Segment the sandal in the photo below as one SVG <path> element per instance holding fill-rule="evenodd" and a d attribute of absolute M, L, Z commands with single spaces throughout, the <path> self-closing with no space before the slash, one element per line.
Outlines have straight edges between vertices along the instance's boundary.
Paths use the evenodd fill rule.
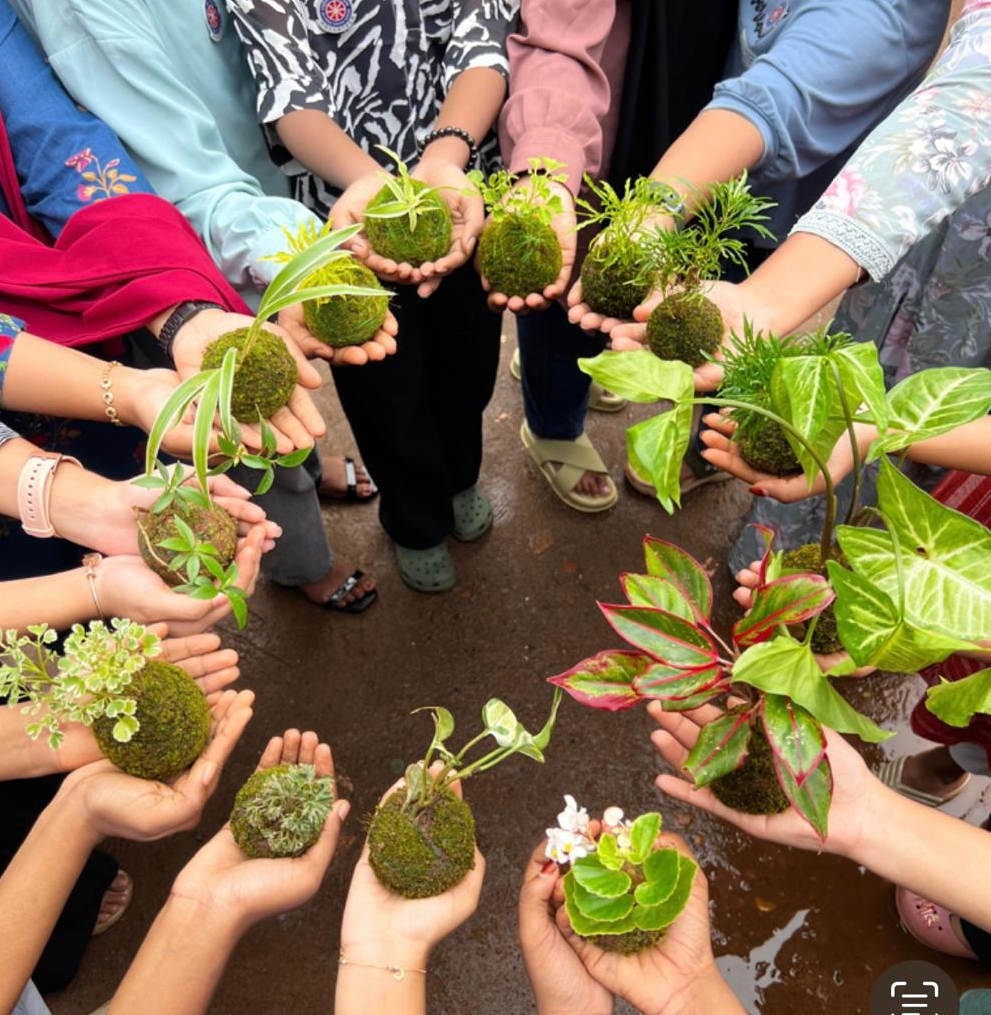
<path fill-rule="evenodd" d="M 953 926 L 951 915 L 947 909 L 922 897 L 901 886 L 895 890 L 895 904 L 902 926 L 909 935 L 922 944 L 936 951 L 957 957 L 973 959 L 977 957 L 967 943 L 960 938 L 959 933 Z"/>
<path fill-rule="evenodd" d="M 439 593 L 453 588 L 456 583 L 456 574 L 453 560 L 446 546 L 442 543 L 434 547 L 422 550 L 406 548 L 394 543 L 400 574 L 405 584 L 416 591 L 428 593 Z"/>
<path fill-rule="evenodd" d="M 590 385 L 588 406 L 589 410 L 607 413 L 613 413 L 621 411 L 627 407 L 628 400 L 603 388 L 598 382 L 592 381 Z M 522 378 L 520 355 L 518 347 L 514 352 L 510 360 L 509 371 L 512 377 L 520 382 Z"/>
<path fill-rule="evenodd" d="M 964 791 L 970 781 L 970 773 L 967 773 L 961 784 L 942 796 L 919 790 L 906 784 L 902 779 L 903 772 L 908 756 L 902 756 L 883 762 L 878 768 L 875 773 L 878 779 L 884 784 L 908 799 L 933 808 L 939 807 L 951 801 Z"/>
<path fill-rule="evenodd" d="M 701 456 L 695 447 L 690 445 L 682 462 L 692 471 L 690 477 L 681 479 L 680 488 L 681 497 L 698 488 L 706 485 L 725 481 L 734 478 L 731 474 L 714 466 Z M 652 483 L 635 469 L 632 463 L 628 461 L 624 470 L 625 477 L 630 486 L 640 494 L 653 498 L 658 495 Z"/>
<path fill-rule="evenodd" d="M 344 602 L 344 598 L 356 587 L 364 576 L 364 571 L 356 568 L 327 599 L 322 605 L 325 608 L 347 613 L 361 613 L 378 600 L 378 592 L 374 589 L 367 591 L 359 598 Z"/>
<path fill-rule="evenodd" d="M 593 513 L 604 511 L 614 506 L 618 499 L 618 491 L 603 461 L 586 434 L 570 441 L 537 438 L 524 420 L 521 426 L 520 435 L 524 448 L 539 468 L 554 492 L 563 503 L 580 512 Z M 575 488 L 586 471 L 605 475 L 610 490 L 605 495 L 590 495 L 575 492 Z"/>
<path fill-rule="evenodd" d="M 494 514 L 491 503 L 486 495 L 476 484 L 454 496 L 452 502 L 454 517 L 453 536 L 461 542 L 470 542 L 479 538 L 492 527 Z"/>
<path fill-rule="evenodd" d="M 343 462 L 345 479 L 345 489 L 343 493 L 326 490 L 319 490 L 319 496 L 323 499 L 328 499 L 359 503 L 365 503 L 372 500 L 378 496 L 379 490 L 363 466 L 356 465 L 355 460 L 348 456 L 324 456 L 321 461 L 324 475 L 328 472 L 328 463 Z M 357 470 L 360 467 L 365 474 L 365 478 L 361 481 L 371 486 L 370 493 L 358 494 L 358 479 Z M 322 480 L 320 486 L 324 485 Z"/>
<path fill-rule="evenodd" d="M 133 880 L 125 870 L 119 869 L 114 879 L 108 887 L 101 902 L 101 907 L 110 895 L 119 897 L 118 908 L 105 917 L 98 916 L 92 931 L 92 936 L 98 936 L 104 933 L 121 920 L 129 906 L 133 895 Z"/>

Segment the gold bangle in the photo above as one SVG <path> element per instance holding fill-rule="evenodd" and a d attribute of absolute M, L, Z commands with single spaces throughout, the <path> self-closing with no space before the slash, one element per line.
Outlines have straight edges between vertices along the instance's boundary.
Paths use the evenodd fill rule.
<path fill-rule="evenodd" d="M 103 558 L 102 554 L 96 552 L 92 552 L 83 556 L 82 561 L 82 565 L 86 568 L 85 575 L 88 581 L 93 602 L 96 609 L 97 618 L 103 619 L 105 615 L 97 595 L 96 584 L 96 570 Z"/>
<path fill-rule="evenodd" d="M 346 959 L 342 949 L 339 954 L 339 958 L 338 963 L 339 967 L 350 966 L 386 971 L 391 974 L 392 978 L 398 982 L 405 980 L 408 973 L 418 973 L 426 975 L 427 969 L 410 968 L 408 969 L 398 965 L 377 965 L 358 962 Z"/>
<path fill-rule="evenodd" d="M 113 425 L 120 427 L 128 425 L 119 418 L 118 411 L 114 404 L 114 395 L 112 389 L 111 371 L 115 367 L 120 365 L 118 361 L 111 361 L 106 366 L 101 377 L 100 386 L 102 390 L 102 398 L 105 408 L 105 414 Z"/>

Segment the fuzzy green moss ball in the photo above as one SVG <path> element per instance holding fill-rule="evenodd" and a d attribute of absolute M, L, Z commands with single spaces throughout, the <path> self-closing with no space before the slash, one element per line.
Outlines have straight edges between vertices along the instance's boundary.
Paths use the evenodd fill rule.
<path fill-rule="evenodd" d="M 583 301 L 595 312 L 605 316 L 631 320 L 634 310 L 649 294 L 650 286 L 632 284 L 641 269 L 640 257 L 632 246 L 626 256 L 610 257 L 610 247 L 607 234 L 603 233 L 591 247 L 582 264 L 580 274 Z"/>
<path fill-rule="evenodd" d="M 305 302 L 303 306 L 304 319 L 309 330 L 321 341 L 334 348 L 341 348 L 366 342 L 379 330 L 388 311 L 389 297 L 374 272 L 348 256 L 329 263 L 316 271 L 305 280 L 301 288 L 338 284 L 374 288 L 381 291 L 381 296 L 371 297 L 347 296 L 331 296 Z"/>
<path fill-rule="evenodd" d="M 614 935 L 596 935 L 587 939 L 603 950 L 623 955 L 632 955 L 647 950 L 652 947 L 665 936 L 667 928 L 655 931 L 645 931 L 637 929 Z"/>
<path fill-rule="evenodd" d="M 230 828 L 237 845 L 249 858 L 296 857 L 307 851 L 319 838 L 334 800 L 332 782 L 329 777 L 317 777 L 313 765 L 294 765 L 284 764 L 253 772 L 237 793 L 230 818 Z"/>
<path fill-rule="evenodd" d="M 562 252 L 556 233 L 548 224 L 520 216 L 511 215 L 490 223 L 483 232 L 479 242 L 478 255 L 482 272 L 494 291 L 509 296 L 524 297 L 531 293 L 542 293 L 544 288 L 556 280 L 561 270 Z"/>
<path fill-rule="evenodd" d="M 215 504 L 209 508 L 192 505 L 175 505 L 160 513 L 140 513 L 137 518 L 139 551 L 146 564 L 168 584 L 174 587 L 186 582 L 185 572 L 173 570 L 169 566 L 177 552 L 161 547 L 161 541 L 179 536 L 175 521 L 177 517 L 189 525 L 200 541 L 211 543 L 217 550 L 218 562 L 226 569 L 234 559 L 237 540 L 237 522 L 221 505 Z"/>
<path fill-rule="evenodd" d="M 474 820 L 469 805 L 445 789 L 423 810 L 411 817 L 402 810 L 404 799 L 402 793 L 394 793 L 378 808 L 371 821 L 368 838 L 370 864 L 380 882 L 393 892 L 405 898 L 423 898 L 438 895 L 460 882 L 474 865 Z"/>
<path fill-rule="evenodd" d="M 389 187 L 383 187 L 366 206 L 364 220 L 364 231 L 375 252 L 399 263 L 407 263 L 415 267 L 438 259 L 449 251 L 452 239 L 453 225 L 449 207 L 437 192 L 431 192 L 416 212 L 415 228 L 411 227 L 409 215 L 378 217 L 375 210 L 396 200 Z M 412 180 L 413 189 L 419 192 L 429 189 L 422 181 Z"/>
<path fill-rule="evenodd" d="M 813 653 L 827 654 L 841 651 L 844 647 L 839 638 L 833 603 L 829 604 L 819 615 L 810 643 Z M 810 572 L 828 578 L 827 569 L 821 558 L 821 545 L 817 543 L 809 543 L 785 552 L 782 556 L 782 567 L 788 571 Z M 834 546 L 831 558 L 845 565 L 846 561 L 838 547 Z"/>
<path fill-rule="evenodd" d="M 769 815 L 779 813 L 787 809 L 789 804 L 775 773 L 772 760 L 772 751 L 761 725 L 755 725 L 752 729 L 747 756 L 742 766 L 710 784 L 709 787 L 717 798 L 728 807 L 744 813 Z"/>
<path fill-rule="evenodd" d="M 100 717 L 93 724 L 94 735 L 103 754 L 124 772 L 145 779 L 168 781 L 187 769 L 203 751 L 209 739 L 211 720 L 210 711 L 202 691 L 187 673 L 177 666 L 154 659 L 134 675 L 125 693 L 136 700 L 136 717 L 140 726 L 129 742 L 121 743 L 113 738 L 114 717 Z"/>
<path fill-rule="evenodd" d="M 232 412 L 240 422 L 257 423 L 259 416 L 267 420 L 279 409 L 287 404 L 295 386 L 297 377 L 297 366 L 281 338 L 267 331 L 257 332 L 246 356 L 239 352 L 232 393 Z M 242 350 L 247 342 L 248 329 L 238 329 L 221 336 L 207 347 L 202 362 L 202 369 L 219 368 L 228 349 L 233 347 Z"/>
<path fill-rule="evenodd" d="M 776 476 L 793 475 L 801 471 L 801 466 L 780 424 L 762 417 L 755 417 L 741 425 L 735 437 L 742 458 L 756 470 Z"/>
<path fill-rule="evenodd" d="M 646 329 L 647 345 L 654 354 L 665 360 L 680 360 L 695 368 L 707 362 L 709 356 L 719 348 L 724 330 L 722 317 L 717 307 L 709 300 L 699 294 L 680 293 L 669 297 L 655 307 L 648 319 Z"/>

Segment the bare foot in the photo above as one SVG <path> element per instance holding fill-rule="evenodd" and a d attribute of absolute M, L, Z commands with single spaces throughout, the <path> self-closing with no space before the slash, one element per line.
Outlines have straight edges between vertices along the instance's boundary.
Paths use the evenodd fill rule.
<path fill-rule="evenodd" d="M 312 602 L 335 609 L 356 612 L 365 607 L 353 605 L 368 599 L 368 606 L 377 597 L 374 578 L 354 569 L 350 563 L 338 559 L 324 577 L 317 582 L 301 584 L 300 588 Z"/>
<path fill-rule="evenodd" d="M 321 457 L 322 477 L 318 492 L 320 497 L 348 500 L 365 501 L 375 496 L 377 489 L 362 463 L 352 460 L 354 472 L 354 493 L 352 497 L 349 492 L 348 472 L 346 456 L 336 455 L 326 455 Z"/>
<path fill-rule="evenodd" d="M 957 765 L 946 746 L 941 746 L 918 754 L 907 757 L 902 768 L 902 782 L 914 789 L 940 797 L 947 797 L 966 782 L 968 773 Z"/>
<path fill-rule="evenodd" d="M 120 920 L 130 903 L 133 892 L 133 882 L 129 875 L 123 869 L 119 871 L 102 897 L 99 912 L 92 932 L 94 936 L 103 933 Z"/>
<path fill-rule="evenodd" d="M 577 493 L 588 496 L 597 497 L 604 497 L 610 494 L 611 488 L 606 475 L 597 472 L 585 471 L 573 489 Z M 551 462 L 556 471 L 561 468 L 561 463 Z"/>

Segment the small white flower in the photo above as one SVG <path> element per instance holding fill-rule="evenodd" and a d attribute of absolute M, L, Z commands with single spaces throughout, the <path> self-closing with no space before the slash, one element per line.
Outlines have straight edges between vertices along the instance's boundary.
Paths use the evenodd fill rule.
<path fill-rule="evenodd" d="M 624 826 L 624 813 L 623 809 L 616 806 L 610 806 L 605 809 L 602 819 L 604 827 L 608 830 Z"/>
<path fill-rule="evenodd" d="M 564 797 L 567 806 L 558 816 L 558 824 L 560 829 L 566 831 L 584 835 L 589 825 L 589 815 L 584 807 L 579 808 L 574 798 L 566 793 Z"/>
<path fill-rule="evenodd" d="M 556 862 L 562 864 L 566 864 L 587 856 L 595 850 L 595 842 L 580 833 L 560 828 L 548 828 L 547 833 L 547 845 L 545 851 L 545 855 Z"/>

